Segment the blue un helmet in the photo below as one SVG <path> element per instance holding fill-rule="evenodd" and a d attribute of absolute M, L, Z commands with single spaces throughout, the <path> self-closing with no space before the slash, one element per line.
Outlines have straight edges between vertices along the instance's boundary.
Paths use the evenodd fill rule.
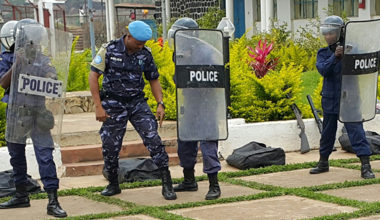
<path fill-rule="evenodd" d="M 171 27 L 168 32 L 167 38 L 168 38 L 169 45 L 172 49 L 174 46 L 174 34 L 176 30 L 183 29 L 194 29 L 199 28 L 199 26 L 197 22 L 193 19 L 186 17 L 182 18 L 181 18 L 176 21 L 175 22 Z"/>
<path fill-rule="evenodd" d="M 0 34 L 0 39 L 1 43 L 6 50 L 11 50 L 11 48 L 14 44 L 14 33 L 13 35 L 15 25 L 18 23 L 17 21 L 13 20 L 5 23 L 1 29 Z"/>
<path fill-rule="evenodd" d="M 343 37 L 344 35 L 344 31 L 345 23 L 341 17 L 333 15 L 326 18 L 322 23 L 320 27 L 320 32 L 324 37 L 328 45 L 333 45 L 338 42 L 341 36 Z"/>

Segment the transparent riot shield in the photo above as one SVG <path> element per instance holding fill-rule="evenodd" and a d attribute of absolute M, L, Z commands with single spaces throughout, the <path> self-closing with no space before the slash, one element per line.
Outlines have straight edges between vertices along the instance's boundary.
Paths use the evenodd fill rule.
<path fill-rule="evenodd" d="M 345 35 L 344 56 L 342 60 L 342 78 L 340 103 L 339 120 L 342 122 L 362 122 L 370 120 L 375 117 L 377 97 L 376 99 L 378 76 L 378 63 L 380 47 L 380 20 L 373 20 L 369 21 L 361 21 L 349 22 L 346 26 Z"/>
<path fill-rule="evenodd" d="M 227 139 L 228 134 L 227 119 L 226 89 L 226 77 L 224 69 L 223 48 L 223 39 L 222 32 L 217 30 L 188 29 L 176 31 L 174 36 L 175 54 L 175 63 L 177 94 L 177 126 L 178 138 L 183 141 L 200 141 L 223 140 Z"/>
<path fill-rule="evenodd" d="M 15 60 L 12 69 L 12 75 L 7 115 L 6 132 L 5 137 L 6 141 L 13 143 L 26 144 L 26 139 L 31 138 L 34 145 L 45 147 L 53 147 L 55 143 L 59 144 L 64 107 L 65 94 L 68 75 L 71 52 L 72 37 L 71 33 L 48 29 L 36 24 L 29 24 L 18 29 L 16 33 L 15 42 Z"/>

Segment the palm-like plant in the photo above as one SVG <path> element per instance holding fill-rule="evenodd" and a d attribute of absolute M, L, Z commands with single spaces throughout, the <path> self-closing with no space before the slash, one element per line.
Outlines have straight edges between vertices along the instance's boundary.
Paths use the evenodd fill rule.
<path fill-rule="evenodd" d="M 249 46 L 247 46 L 249 50 L 254 53 L 248 53 L 250 57 L 254 58 L 254 61 L 250 63 L 251 68 L 254 70 L 256 77 L 260 79 L 264 77 L 270 69 L 274 69 L 278 63 L 278 58 L 268 58 L 268 56 L 273 49 L 273 41 L 272 43 L 268 45 L 266 39 L 263 43 L 261 39 L 257 45 L 255 49 L 254 49 Z"/>

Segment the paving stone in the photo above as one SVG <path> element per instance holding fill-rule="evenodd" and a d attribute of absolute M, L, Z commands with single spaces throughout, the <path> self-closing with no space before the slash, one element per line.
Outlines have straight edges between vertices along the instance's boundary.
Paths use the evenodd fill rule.
<path fill-rule="evenodd" d="M 371 161 L 370 164 L 371 164 L 371 168 L 374 169 L 379 169 L 380 171 L 380 161 Z M 352 163 L 352 165 L 361 165 L 360 161 L 359 163 Z"/>
<path fill-rule="evenodd" d="M 356 187 L 352 187 L 339 189 L 322 191 L 321 193 L 322 193 L 339 197 L 356 200 L 368 202 L 375 202 L 380 201 L 380 190 L 379 192 L 380 185 L 378 184 L 373 184 L 375 185 L 360 186 Z"/>
<path fill-rule="evenodd" d="M 68 216 L 77 216 L 81 215 L 94 214 L 108 212 L 115 212 L 122 211 L 122 208 L 115 205 L 111 205 L 104 203 L 94 201 L 87 199 L 83 197 L 75 196 L 69 196 L 65 197 L 60 197 L 59 200 L 62 208 L 67 212 Z M 20 208 L 15 211 L 15 209 L 1 209 L 1 216 L 7 216 L 6 220 L 27 220 L 50 219 L 55 217 L 46 214 L 46 209 L 47 203 L 47 199 L 42 200 L 31 200 L 31 207 L 25 208 Z"/>
<path fill-rule="evenodd" d="M 319 159 L 319 150 L 312 150 L 305 154 L 301 154 L 300 152 L 290 152 L 286 153 L 286 164 L 290 164 L 299 163 L 309 162 L 318 161 Z M 355 154 L 349 153 L 348 153 L 340 148 L 337 148 L 337 151 L 332 152 L 331 156 L 330 154 L 330 159 L 344 159 L 357 158 Z"/>
<path fill-rule="evenodd" d="M 293 220 L 343 213 L 349 213 L 357 210 L 356 208 L 348 207 L 304 198 L 293 196 L 281 196 L 279 197 L 232 203 L 205 206 L 193 208 L 182 209 L 170 211 L 172 213 L 199 220 L 234 220 L 247 219 L 248 215 L 252 217 L 248 219 L 273 220 Z"/>
<path fill-rule="evenodd" d="M 64 189 L 77 188 L 86 188 L 92 186 L 96 187 L 101 186 L 107 186 L 108 184 L 107 178 L 106 180 L 103 175 L 93 175 L 91 176 L 71 177 L 64 177 L 60 178 L 60 188 Z"/>
<path fill-rule="evenodd" d="M 112 218 L 106 219 L 107 220 L 158 220 L 158 219 L 143 215 L 135 215 L 131 216 L 124 216 Z"/>
<path fill-rule="evenodd" d="M 236 179 L 243 179 L 241 180 L 251 181 L 277 186 L 294 188 L 321 185 L 327 184 L 336 183 L 347 181 L 354 181 L 363 180 L 360 175 L 360 171 L 358 170 L 345 169 L 343 168 L 330 167 L 330 171 L 325 173 L 319 174 L 309 174 L 309 169 L 296 170 L 292 171 L 266 174 L 243 177 Z M 376 175 L 380 176 L 378 172 Z"/>
<path fill-rule="evenodd" d="M 144 188 L 123 190 L 122 193 L 114 196 L 116 198 L 132 202 L 137 204 L 151 206 L 160 206 L 174 204 L 178 204 L 190 202 L 205 201 L 205 195 L 207 194 L 209 185 L 208 181 L 203 181 L 198 183 L 199 190 L 195 192 L 177 192 L 177 200 L 165 200 L 162 195 L 162 186 Z M 221 198 L 225 198 L 239 196 L 256 194 L 264 191 L 262 191 L 240 186 L 237 186 L 224 183 L 220 183 L 221 191 Z"/>
<path fill-rule="evenodd" d="M 375 216 L 370 216 L 364 217 L 353 219 L 351 220 L 379 220 L 380 219 L 380 215 L 373 215 Z"/>

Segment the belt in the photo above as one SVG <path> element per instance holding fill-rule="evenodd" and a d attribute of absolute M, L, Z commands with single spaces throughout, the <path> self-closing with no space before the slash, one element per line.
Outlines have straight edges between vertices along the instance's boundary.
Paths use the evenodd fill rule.
<path fill-rule="evenodd" d="M 124 103 L 133 102 L 131 101 L 142 99 L 144 98 L 145 94 L 146 93 L 142 92 L 135 96 L 130 97 L 126 97 L 120 96 L 110 93 L 104 90 L 101 90 L 100 92 L 100 96 L 101 100 L 113 100 Z"/>

